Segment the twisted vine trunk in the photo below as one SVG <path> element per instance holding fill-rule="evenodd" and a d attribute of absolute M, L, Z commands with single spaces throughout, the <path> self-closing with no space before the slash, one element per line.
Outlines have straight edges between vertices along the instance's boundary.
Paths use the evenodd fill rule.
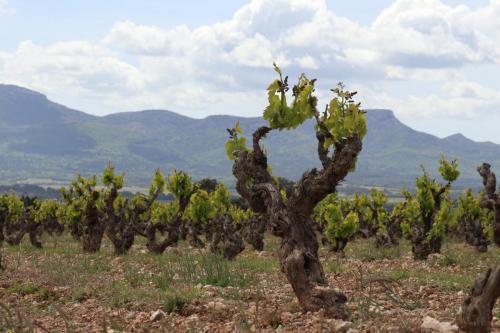
<path fill-rule="evenodd" d="M 481 206 L 490 210 L 494 212 L 495 217 L 493 222 L 493 226 L 494 240 L 495 244 L 500 247 L 500 198 L 496 190 L 496 177 L 495 173 L 491 171 L 491 167 L 489 163 L 484 163 L 476 169 L 483 179 L 483 184 L 485 188 L 485 194 L 481 202 Z"/>
<path fill-rule="evenodd" d="M 156 224 L 149 222 L 145 229 L 145 235 L 147 239 L 147 243 L 146 245 L 149 251 L 155 254 L 161 254 L 165 251 L 167 247 L 171 246 L 177 243 L 179 239 L 179 233 L 180 219 L 175 219 L 170 225 L 160 224 L 161 223 Z M 159 241 L 157 233 L 163 234 L 167 234 L 163 240 Z"/>
<path fill-rule="evenodd" d="M 486 333 L 491 331 L 492 312 L 496 301 L 500 296 L 500 265 L 495 269 L 490 269 L 482 276 L 477 279 L 472 286 L 469 294 L 464 301 L 458 314 L 457 319 L 457 323 L 461 329 L 468 333 Z"/>
<path fill-rule="evenodd" d="M 487 236 L 484 232 L 483 227 L 479 219 L 475 219 L 471 221 L 461 221 L 461 227 L 465 236 L 466 243 L 475 248 L 479 252 L 486 252 L 489 244 L 490 243 Z"/>
<path fill-rule="evenodd" d="M 403 237 L 401 226 L 401 217 L 397 216 L 398 217 L 389 217 L 386 228 L 386 234 L 378 233 L 376 237 L 376 246 L 380 248 L 385 247 L 395 247 L 399 245 L 399 240 Z"/>
<path fill-rule="evenodd" d="M 210 252 L 221 255 L 228 260 L 232 260 L 246 248 L 240 233 L 236 228 L 233 220 L 229 214 L 224 214 L 224 215 L 217 217 L 210 223 L 211 229 L 207 234 L 207 240 L 210 240 Z"/>
<path fill-rule="evenodd" d="M 133 244 L 135 239 L 135 231 L 133 225 L 131 225 L 129 221 L 114 221 L 109 223 L 106 229 L 106 233 L 108 237 L 114 246 L 115 254 L 118 255 L 126 254 L 129 251 Z"/>
<path fill-rule="evenodd" d="M 336 187 L 353 167 L 362 146 L 361 140 L 356 136 L 350 137 L 335 146 L 333 157 L 328 157 L 328 152 L 324 144 L 326 137 L 325 132 L 317 132 L 318 144 L 318 154 L 324 169 L 319 171 L 315 169 L 306 172 L 295 186 L 293 193 L 288 200 L 284 203 L 277 185 L 268 171 L 267 158 L 260 146 L 259 142 L 271 129 L 267 127 L 261 127 L 253 133 L 253 151 L 249 152 L 245 150 L 235 152 L 235 162 L 233 166 L 233 173 L 237 179 L 236 188 L 239 194 L 245 199 L 252 210 L 266 218 L 270 229 L 273 234 L 281 238 L 281 246 L 279 252 L 281 269 L 291 285 L 303 311 L 315 312 L 323 309 L 328 317 L 341 318 L 347 318 L 345 304 L 347 300 L 346 296 L 329 287 L 318 254 L 319 248 L 312 219 L 313 208 L 329 194 L 335 192 Z"/>
<path fill-rule="evenodd" d="M 105 224 L 100 221 L 99 217 L 99 213 L 94 200 L 91 200 L 87 205 L 85 212 L 85 221 L 83 225 L 81 238 L 83 251 L 87 253 L 91 253 L 99 251 L 101 247 L 102 239 L 104 234 L 105 228 Z M 94 199 L 97 200 L 98 196 L 95 191 L 94 195 Z"/>
<path fill-rule="evenodd" d="M 165 221 L 157 223 L 148 222 L 144 228 L 144 232 L 140 233 L 147 238 L 147 247 L 149 251 L 155 254 L 162 254 L 166 249 L 166 248 L 174 245 L 182 238 L 183 228 L 187 223 L 182 217 L 189 201 L 190 195 L 185 198 L 181 198 L 179 201 L 179 211 L 172 221 Z M 161 240 L 158 239 L 158 234 L 167 235 Z M 148 209 L 150 209 L 153 201 L 148 204 Z M 140 212 L 136 214 L 138 219 L 141 213 Z"/>
<path fill-rule="evenodd" d="M 266 229 L 266 223 L 264 218 L 259 214 L 255 214 L 247 221 L 246 221 L 241 231 L 244 241 L 251 245 L 255 251 L 264 251 L 264 236 Z"/>

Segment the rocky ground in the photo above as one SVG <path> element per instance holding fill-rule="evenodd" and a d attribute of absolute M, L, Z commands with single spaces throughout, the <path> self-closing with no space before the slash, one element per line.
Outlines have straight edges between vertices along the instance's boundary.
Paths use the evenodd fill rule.
<path fill-rule="evenodd" d="M 459 332 L 454 323 L 455 314 L 471 282 L 489 266 L 500 263 L 500 248 L 490 247 L 488 253 L 480 254 L 458 242 L 448 242 L 443 249 L 443 254 L 433 256 L 424 262 L 413 261 L 407 243 L 395 249 L 377 251 L 370 241 L 362 240 L 349 245 L 344 257 L 322 251 L 322 259 L 330 284 L 342 290 L 349 298 L 350 321 L 342 321 L 325 318 L 322 313 L 302 313 L 286 280 L 279 270 L 278 263 L 274 256 L 278 241 L 269 237 L 265 252 L 247 250 L 232 263 L 182 244 L 160 257 L 149 255 L 142 244 L 135 245 L 131 254 L 115 258 L 108 243 L 100 253 L 92 255 L 82 254 L 77 243 L 67 238 L 46 240 L 44 248 L 38 251 L 27 245 L 4 248 L 7 270 L 0 274 L 0 326 L 13 328 L 12 332 L 352 332 Z M 500 332 L 500 306 L 495 307 L 494 332 Z"/>

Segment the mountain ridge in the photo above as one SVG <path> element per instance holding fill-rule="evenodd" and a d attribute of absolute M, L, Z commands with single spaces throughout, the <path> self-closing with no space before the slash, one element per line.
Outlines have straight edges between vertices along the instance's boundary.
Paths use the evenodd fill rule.
<path fill-rule="evenodd" d="M 174 168 L 181 169 L 191 173 L 196 178 L 211 177 L 232 181 L 231 162 L 226 159 L 223 145 L 227 138 L 226 129 L 239 120 L 246 135 L 250 136 L 254 129 L 266 123 L 260 117 L 239 117 L 220 114 L 199 119 L 187 117 L 168 110 L 127 111 L 103 116 L 94 116 L 51 101 L 44 95 L 29 89 L 12 85 L 0 84 L 0 182 L 7 183 L 30 178 L 48 178 L 60 181 L 68 181 L 77 173 L 87 175 L 100 173 L 108 161 L 112 161 L 120 171 L 126 171 L 129 184 L 145 186 L 157 167 L 167 172 Z M 347 183 L 382 186 L 411 186 L 420 171 L 421 164 L 434 175 L 439 157 L 443 153 L 449 158 L 458 158 L 463 176 L 459 182 L 460 186 L 480 187 L 481 181 L 475 170 L 475 166 L 486 161 L 500 169 L 500 146 L 491 142 L 476 142 L 458 133 L 442 139 L 427 133 L 414 130 L 397 119 L 393 111 L 385 109 L 367 109 L 368 131 L 355 173 L 348 175 Z M 305 170 L 319 166 L 312 121 L 308 121 L 297 129 L 290 131 L 273 131 L 263 143 L 269 153 L 269 159 L 275 174 L 296 180 Z"/>

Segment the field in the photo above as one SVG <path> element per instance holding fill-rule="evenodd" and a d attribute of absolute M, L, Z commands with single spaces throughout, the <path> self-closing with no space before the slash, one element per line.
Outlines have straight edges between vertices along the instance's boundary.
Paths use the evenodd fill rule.
<path fill-rule="evenodd" d="M 463 298 L 473 280 L 488 267 L 500 263 L 500 248 L 491 246 L 486 254 L 479 254 L 461 242 L 449 240 L 444 244 L 442 254 L 432 256 L 426 261 L 413 261 L 409 243 L 403 242 L 399 247 L 388 250 L 375 249 L 370 240 L 358 240 L 348 245 L 344 257 L 321 250 L 321 258 L 330 283 L 347 294 L 352 324 L 324 318 L 321 313 L 301 313 L 295 297 L 275 257 L 279 242 L 277 238 L 266 236 L 266 250 L 258 253 L 248 249 L 231 262 L 202 250 L 191 249 L 185 242 L 159 256 L 151 255 L 139 240 L 129 254 L 117 257 L 107 239 L 100 252 L 91 255 L 82 253 L 80 245 L 68 236 L 54 237 L 44 236 L 44 249 L 34 249 L 26 240 L 18 247 L 3 248 L 7 270 L 0 274 L 0 331 L 21 332 L 325 332 L 347 331 L 350 326 L 352 332 L 420 332 L 424 317 L 429 316 L 444 322 L 452 322 Z M 494 332 L 500 332 L 500 305 L 493 310 L 496 317 L 493 322 Z"/>

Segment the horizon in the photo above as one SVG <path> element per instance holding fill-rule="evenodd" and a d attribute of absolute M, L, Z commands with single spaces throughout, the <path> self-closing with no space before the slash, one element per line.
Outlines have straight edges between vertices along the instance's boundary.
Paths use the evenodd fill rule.
<path fill-rule="evenodd" d="M 441 137 L 460 133 L 475 141 L 500 143 L 500 136 L 495 125 L 500 118 L 500 96 L 496 79 L 500 73 L 500 49 L 497 45 L 498 28 L 492 23 L 500 12 L 500 0 L 439 0 L 355 1 L 348 3 L 337 0 L 261 0 L 225 2 L 214 0 L 200 4 L 191 0 L 180 3 L 160 3 L 153 1 L 125 1 L 60 3 L 52 0 L 40 4 L 22 0 L 0 0 L 0 29 L 11 32 L 0 41 L 0 82 L 18 85 L 42 92 L 50 99 L 94 115 L 104 115 L 129 110 L 164 109 L 197 119 L 214 113 L 250 117 L 260 116 L 266 100 L 265 88 L 274 77 L 272 62 L 276 61 L 293 80 L 301 71 L 318 79 L 318 94 L 323 105 L 329 96 L 327 91 L 339 80 L 359 93 L 359 99 L 365 109 L 391 109 L 402 122 L 415 129 Z"/>

